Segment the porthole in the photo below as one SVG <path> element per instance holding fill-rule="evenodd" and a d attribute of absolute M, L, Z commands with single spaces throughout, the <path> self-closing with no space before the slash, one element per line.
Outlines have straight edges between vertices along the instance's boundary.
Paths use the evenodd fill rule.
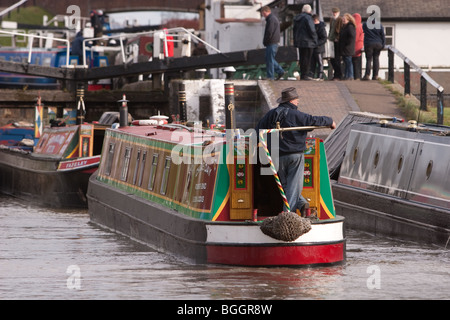
<path fill-rule="evenodd" d="M 353 158 L 352 160 L 353 162 L 354 165 L 357 159 L 358 152 L 358 148 L 355 148 L 353 154 Z"/>
<path fill-rule="evenodd" d="M 426 176 L 427 180 L 429 179 L 432 172 L 433 165 L 433 161 L 431 160 L 428 164 L 426 171 Z"/>
<path fill-rule="evenodd" d="M 377 151 L 374 158 L 374 168 L 376 168 L 379 162 L 380 153 L 381 152 Z"/>
<path fill-rule="evenodd" d="M 397 166 L 398 172 L 399 174 L 403 166 L 403 156 L 400 156 L 398 163 L 398 168 Z"/>

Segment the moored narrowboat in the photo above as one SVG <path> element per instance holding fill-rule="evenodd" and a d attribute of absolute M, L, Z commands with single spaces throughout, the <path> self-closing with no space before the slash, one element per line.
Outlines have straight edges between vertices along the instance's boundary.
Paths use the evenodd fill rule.
<path fill-rule="evenodd" d="M 91 176 L 87 195 L 90 219 L 94 223 L 161 251 L 185 258 L 194 263 L 203 263 L 250 266 L 304 266 L 342 263 L 345 259 L 344 218 L 335 214 L 323 142 L 316 138 L 308 139 L 308 152 L 305 156 L 305 179 L 304 196 L 310 200 L 309 217 L 301 217 L 296 213 L 282 213 L 283 198 L 273 175 L 267 173 L 254 157 L 258 150 L 251 135 L 235 135 L 234 130 L 223 132 L 189 127 L 180 124 L 172 123 L 155 126 L 126 126 L 106 130 L 101 160 L 98 170 Z"/>
<path fill-rule="evenodd" d="M 417 124 L 413 121 L 405 124 L 383 120 L 363 123 L 354 123 L 350 126 L 345 151 L 336 181 L 332 185 L 336 208 L 339 214 L 345 216 L 347 227 L 363 230 L 375 234 L 386 235 L 396 239 L 409 240 L 442 246 L 447 246 L 450 238 L 450 127 L 434 125 Z"/>
<path fill-rule="evenodd" d="M 40 139 L 35 139 L 34 132 L 27 131 L 31 138 L 25 138 L 30 144 L 23 143 L 24 139 L 16 142 L 12 140 L 0 146 L 0 192 L 18 197 L 42 206 L 60 208 L 87 208 L 86 197 L 88 178 L 97 169 L 100 159 L 101 145 L 94 146 L 94 124 L 82 124 L 64 127 L 45 128 Z M 14 134 L 14 128 L 23 133 L 24 128 L 19 127 L 15 128 L 9 126 L 2 132 L 8 132 L 8 136 L 22 137 Z M 102 142 L 104 128 L 96 128 L 97 142 Z M 33 140 L 37 141 L 36 146 Z"/>

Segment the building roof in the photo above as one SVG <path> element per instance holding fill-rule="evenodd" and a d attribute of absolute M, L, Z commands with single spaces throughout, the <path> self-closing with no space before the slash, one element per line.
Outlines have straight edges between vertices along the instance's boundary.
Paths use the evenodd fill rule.
<path fill-rule="evenodd" d="M 448 0 L 399 0 L 395 1 L 389 0 L 354 0 L 350 1 L 346 0 L 321 0 L 320 2 L 323 16 L 327 19 L 331 17 L 331 11 L 333 7 L 338 7 L 342 13 L 360 13 L 363 19 L 368 17 L 367 8 L 372 5 L 376 5 L 380 8 L 381 20 L 394 21 L 450 21 L 450 8 Z"/>

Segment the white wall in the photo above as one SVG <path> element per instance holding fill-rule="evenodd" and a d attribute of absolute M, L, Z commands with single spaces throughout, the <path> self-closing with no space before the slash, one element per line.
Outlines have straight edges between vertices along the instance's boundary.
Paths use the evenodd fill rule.
<path fill-rule="evenodd" d="M 395 33 L 394 46 L 417 65 L 422 68 L 426 68 L 430 65 L 434 68 L 450 68 L 450 22 L 400 22 L 395 24 Z M 396 58 L 395 63 L 399 63 L 403 66 L 402 62 Z"/>

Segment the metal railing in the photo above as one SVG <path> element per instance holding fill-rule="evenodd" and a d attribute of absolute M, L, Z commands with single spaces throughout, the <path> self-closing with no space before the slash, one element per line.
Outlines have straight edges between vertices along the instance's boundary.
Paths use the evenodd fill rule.
<path fill-rule="evenodd" d="M 48 36 L 41 36 L 34 34 L 28 34 L 16 32 L 0 30 L 0 34 L 5 34 L 13 36 L 17 36 L 26 37 L 28 41 L 28 58 L 27 62 L 31 65 L 31 59 L 33 51 L 33 43 L 34 39 L 43 39 L 56 41 L 63 42 L 66 44 L 66 67 L 69 67 L 70 49 L 70 41 L 66 39 L 56 38 Z"/>
<path fill-rule="evenodd" d="M 404 95 L 411 95 L 411 84 L 410 69 L 412 68 L 421 76 L 420 81 L 420 110 L 427 110 L 427 83 L 433 86 L 437 91 L 437 124 L 442 125 L 444 120 L 444 88 L 433 79 L 424 71 L 413 62 L 396 48 L 392 46 L 387 46 L 386 48 L 388 51 L 388 80 L 394 84 L 394 54 L 401 58 L 404 62 Z"/>
<path fill-rule="evenodd" d="M 120 49 L 122 57 L 122 63 L 127 64 L 124 44 L 124 40 L 131 38 L 135 38 L 141 36 L 153 36 L 155 39 L 155 36 L 159 37 L 164 43 L 164 57 L 167 58 L 168 56 L 168 42 L 181 42 L 182 40 L 167 39 L 170 37 L 180 37 L 179 33 L 183 33 L 210 48 L 218 53 L 221 53 L 221 51 L 206 42 L 187 29 L 180 27 L 169 29 L 143 32 L 137 33 L 122 33 L 118 35 L 105 36 L 94 38 L 88 38 L 83 40 L 83 65 L 86 69 L 87 65 L 87 61 L 86 52 L 88 42 L 100 41 L 106 41 L 116 39 L 118 39 L 120 43 Z M 102 46 L 103 50 L 104 49 L 109 47 Z"/>
<path fill-rule="evenodd" d="M 5 15 L 12 11 L 13 10 L 19 7 L 23 4 L 27 2 L 29 0 L 22 0 L 0 12 L 0 18 Z"/>

